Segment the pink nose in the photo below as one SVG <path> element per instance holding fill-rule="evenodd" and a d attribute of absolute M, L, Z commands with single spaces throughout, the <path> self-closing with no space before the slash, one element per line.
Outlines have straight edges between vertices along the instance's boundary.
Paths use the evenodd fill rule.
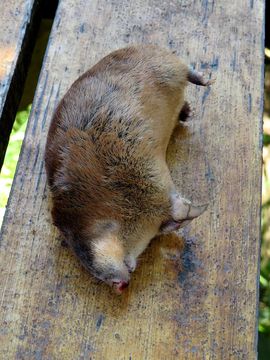
<path fill-rule="evenodd" d="M 114 282 L 113 284 L 115 288 L 117 293 L 121 294 L 122 293 L 124 289 L 128 287 L 129 283 L 125 281 L 120 281 L 118 282 Z"/>

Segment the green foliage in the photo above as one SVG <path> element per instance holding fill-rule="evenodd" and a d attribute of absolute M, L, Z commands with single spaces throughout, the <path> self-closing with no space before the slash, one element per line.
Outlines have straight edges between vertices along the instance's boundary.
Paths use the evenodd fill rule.
<path fill-rule="evenodd" d="M 260 280 L 259 317 L 259 331 L 258 356 L 259 360 L 264 360 L 269 359 L 270 347 L 270 258 L 269 249 L 267 249 L 269 242 L 269 238 L 267 241 L 267 232 L 269 228 L 270 198 L 266 200 L 262 207 L 261 231 L 262 241 L 261 263 Z M 270 146 L 270 137 L 268 134 L 264 134 L 263 139 L 263 143 L 265 147 Z M 264 186 L 269 189 L 270 187 L 270 180 L 267 176 L 267 173 L 265 172 L 264 182 Z"/>
<path fill-rule="evenodd" d="M 259 318 L 259 332 L 266 333 L 270 334 L 270 288 L 269 273 L 270 261 L 268 261 L 266 266 L 261 269 L 260 282 L 260 297 Z"/>
<path fill-rule="evenodd" d="M 1 171 L 0 178 L 0 225 L 4 213 L 10 190 L 13 179 L 15 172 L 17 163 L 19 156 L 20 150 L 24 136 L 25 131 L 27 122 L 31 108 L 31 104 L 26 109 L 17 113 L 15 121 L 9 141 L 9 143 L 6 154 L 4 164 Z"/>
<path fill-rule="evenodd" d="M 263 144 L 264 146 L 268 146 L 270 143 L 270 135 L 266 134 L 263 134 Z"/>

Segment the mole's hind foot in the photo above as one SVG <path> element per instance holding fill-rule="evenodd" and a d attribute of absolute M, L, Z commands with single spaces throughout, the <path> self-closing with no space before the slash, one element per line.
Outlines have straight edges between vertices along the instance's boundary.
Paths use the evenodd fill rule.
<path fill-rule="evenodd" d="M 193 113 L 190 106 L 188 102 L 185 102 L 180 112 L 179 117 L 179 121 L 185 122 L 185 121 L 193 115 Z"/>

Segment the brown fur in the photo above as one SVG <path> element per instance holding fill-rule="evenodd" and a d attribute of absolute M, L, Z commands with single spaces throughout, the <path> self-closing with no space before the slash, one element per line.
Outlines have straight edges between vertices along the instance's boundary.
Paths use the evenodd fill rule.
<path fill-rule="evenodd" d="M 49 185 L 51 189 L 53 200 L 52 214 L 54 223 L 64 235 L 86 268 L 99 278 L 111 284 L 117 279 L 127 281 L 129 277 L 128 272 L 134 270 L 137 256 L 143 251 L 151 239 L 168 220 L 183 221 L 185 217 L 175 218 L 178 210 L 172 211 L 174 200 L 175 189 L 166 162 L 166 152 L 169 141 L 184 102 L 184 89 L 190 76 L 196 79 L 196 74 L 191 76 L 187 66 L 171 53 L 154 46 L 134 46 L 116 51 L 107 56 L 77 80 L 71 87 L 60 103 L 54 115 L 48 135 L 45 158 Z M 182 210 L 183 204 L 178 198 L 178 204 Z"/>

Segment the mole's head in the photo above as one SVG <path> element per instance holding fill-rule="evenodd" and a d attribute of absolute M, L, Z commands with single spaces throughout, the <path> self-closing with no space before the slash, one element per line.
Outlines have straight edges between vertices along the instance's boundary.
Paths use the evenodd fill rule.
<path fill-rule="evenodd" d="M 113 231 L 107 231 L 97 234 L 94 231 L 94 237 L 93 233 L 89 236 L 85 236 L 85 235 L 77 237 L 74 235 L 74 240 L 69 242 L 73 250 L 81 262 L 88 271 L 98 279 L 113 287 L 118 294 L 121 294 L 124 289 L 128 286 L 130 278 L 130 274 L 125 262 L 125 251 L 117 233 Z"/>

